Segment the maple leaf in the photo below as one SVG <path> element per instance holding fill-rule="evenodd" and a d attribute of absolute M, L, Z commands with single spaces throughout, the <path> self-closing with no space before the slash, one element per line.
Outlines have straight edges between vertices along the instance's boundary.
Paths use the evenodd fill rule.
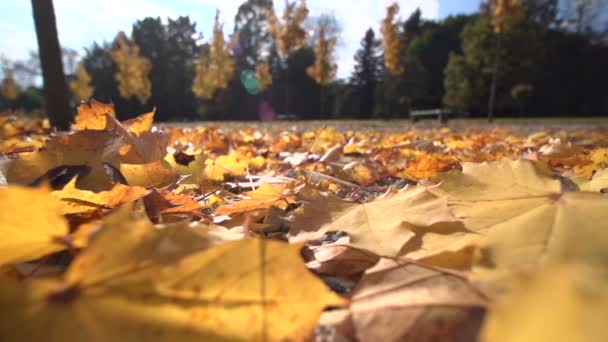
<path fill-rule="evenodd" d="M 291 190 L 284 184 L 273 184 L 265 183 L 254 191 L 243 193 L 250 198 L 236 202 L 234 205 L 222 205 L 216 209 L 214 213 L 217 215 L 231 215 L 266 209 L 273 207 L 277 207 L 281 209 L 286 209 L 288 205 L 296 202 Z"/>
<path fill-rule="evenodd" d="M 604 191 L 604 194 L 608 189 L 608 168 L 597 171 L 590 181 L 586 181 L 579 183 L 579 187 L 582 191 L 599 192 Z"/>
<path fill-rule="evenodd" d="M 120 172 L 124 177 L 128 184 L 147 188 L 156 187 L 163 187 L 174 183 L 178 178 L 178 176 L 167 163 L 162 160 L 159 160 L 154 162 L 145 164 L 120 164 L 119 168 Z"/>
<path fill-rule="evenodd" d="M 104 130 L 107 124 L 106 115 L 116 117 L 115 109 L 113 104 L 105 104 L 94 100 L 90 100 L 80 104 L 77 109 L 77 114 L 75 120 L 74 127 L 78 130 Z"/>
<path fill-rule="evenodd" d="M 317 238 L 330 231 L 346 231 L 351 237 L 353 246 L 372 251 L 380 255 L 393 256 L 398 255 L 404 245 L 415 236 L 414 226 L 426 227 L 443 222 L 452 222 L 457 221 L 448 208 L 446 199 L 435 195 L 423 186 L 415 188 L 407 188 L 396 193 L 390 192 L 372 201 L 362 204 L 343 200 L 330 193 L 322 193 L 310 188 L 300 192 L 299 198 L 304 204 L 294 211 L 294 215 L 291 219 L 290 241 L 303 241 Z"/>
<path fill-rule="evenodd" d="M 467 229 L 448 233 L 431 229 L 417 231 L 418 244 L 406 251 L 407 256 L 437 265 L 450 262 L 450 258 L 472 258 L 471 247 L 478 247 L 480 255 L 474 270 L 481 276 L 497 280 L 523 268 L 534 266 L 540 262 L 561 258 L 564 254 L 581 255 L 574 242 L 584 236 L 591 236 L 607 229 L 601 208 L 608 205 L 608 199 L 598 194 L 574 192 L 563 192 L 560 181 L 551 177 L 549 171 L 541 164 L 528 161 L 503 161 L 478 164 L 463 163 L 463 172 L 453 172 L 437 176 L 436 180 L 442 183 L 431 190 L 441 196 L 447 196 L 450 208 Z"/>
<path fill-rule="evenodd" d="M 0 320 L 0 337 L 10 340 L 93 341 L 153 339 L 159 341 L 179 341 L 274 340 L 304 340 L 312 334 L 313 328 L 324 305 L 342 305 L 345 301 L 328 291 L 323 283 L 312 275 L 304 266 L 296 248 L 287 244 L 256 239 L 230 242 L 211 248 L 209 239 L 185 228 L 156 230 L 145 220 L 134 218 L 129 207 L 110 218 L 88 247 L 77 257 L 61 280 L 51 282 L 31 280 L 22 284 L 11 281 L 0 281 L 0 302 L 5 311 Z M 117 326 L 121 329 L 105 329 Z"/>
<path fill-rule="evenodd" d="M 182 176 L 187 176 L 187 178 L 183 179 L 181 183 L 186 183 L 199 185 L 204 179 L 203 171 L 205 168 L 205 163 L 207 155 L 203 153 L 199 153 L 192 155 L 179 151 L 167 155 L 164 160 L 169 164 L 175 173 Z"/>
<path fill-rule="evenodd" d="M 349 331 L 342 331 L 343 334 L 353 336 L 360 341 L 403 341 L 474 340 L 477 334 L 484 316 L 485 308 L 489 303 L 489 299 L 479 287 L 462 274 L 428 267 L 412 262 L 382 258 L 375 266 L 367 270 L 351 295 L 351 303 L 341 321 L 349 321 Z M 339 321 L 331 325 L 344 324 Z"/>
<path fill-rule="evenodd" d="M 113 185 L 104 168 L 104 162 L 114 165 L 118 165 L 117 159 L 120 147 L 125 143 L 122 137 L 110 131 L 83 130 L 68 134 L 55 135 L 50 138 L 43 149 L 27 153 L 21 153 L 8 165 L 7 178 L 8 182 L 28 185 L 52 169 L 62 166 L 88 166 L 92 170 L 85 176 L 78 179 L 78 188 L 98 191 L 110 189 Z"/>
<path fill-rule="evenodd" d="M 204 170 L 204 178 L 215 181 L 223 181 L 225 176 L 226 175 L 239 176 L 243 176 L 247 174 L 248 162 L 248 158 L 236 152 L 233 152 L 228 155 L 224 156 L 223 155 L 218 157 L 214 160 L 207 160 L 206 163 L 207 164 Z"/>
<path fill-rule="evenodd" d="M 157 218 L 161 215 L 178 214 L 185 214 L 194 212 L 202 208 L 202 207 L 197 201 L 186 195 L 179 195 L 168 192 L 160 192 L 156 190 L 152 190 L 144 199 L 147 214 L 151 218 Z"/>
<path fill-rule="evenodd" d="M 121 184 L 115 184 L 111 190 L 96 193 L 91 191 L 77 189 L 76 186 L 77 179 L 75 178 L 62 189 L 57 191 L 53 191 L 51 195 L 56 198 L 61 208 L 62 214 L 81 214 L 101 209 L 112 209 L 124 204 L 139 199 L 149 192 L 145 188 L 137 186 L 129 186 Z"/>
<path fill-rule="evenodd" d="M 608 313 L 608 294 L 605 276 L 601 273 L 574 263 L 555 265 L 540 270 L 527 279 L 517 281 L 513 289 L 492 308 L 484 325 L 480 340 L 484 342 L 507 341 L 545 341 L 566 342 L 571 341 L 596 342 L 608 340 L 608 331 L 605 327 L 605 318 Z"/>
<path fill-rule="evenodd" d="M 50 197 L 47 189 L 24 188 L 16 185 L 11 185 L 6 188 L 0 189 L 0 233 L 2 237 L 0 241 L 0 265 L 36 259 L 51 253 L 65 249 L 66 245 L 61 242 L 62 238 L 68 234 L 68 225 L 61 213 L 59 204 Z"/>

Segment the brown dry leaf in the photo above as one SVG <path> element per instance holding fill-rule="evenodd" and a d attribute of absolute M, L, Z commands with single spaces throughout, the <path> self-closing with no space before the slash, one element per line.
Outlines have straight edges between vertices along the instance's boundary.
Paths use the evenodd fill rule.
<path fill-rule="evenodd" d="M 606 286 L 606 274 L 577 264 L 561 264 L 548 267 L 536 272 L 528 278 L 518 282 L 511 291 L 498 301 L 490 311 L 489 316 L 483 328 L 480 342 L 516 342 L 539 341 L 566 342 L 599 342 L 608 340 L 608 331 L 605 318 L 608 314 L 608 286 Z"/>
<path fill-rule="evenodd" d="M 81 214 L 90 212 L 101 209 L 113 209 L 126 203 L 134 201 L 144 196 L 149 191 L 144 188 L 137 186 L 129 186 L 121 184 L 115 184 L 110 191 L 94 192 L 86 190 L 81 190 L 76 187 L 77 180 L 74 177 L 62 190 L 54 191 L 50 194 L 55 198 L 59 204 L 63 214 Z"/>
<path fill-rule="evenodd" d="M 382 258 L 375 267 L 367 270 L 352 294 L 348 317 L 342 318 L 349 321 L 353 331 L 349 332 L 360 341 L 470 341 L 475 340 L 483 319 L 488 300 L 484 292 L 462 274 L 431 268 L 412 262 Z M 334 323 L 339 326 L 339 321 Z"/>
<path fill-rule="evenodd" d="M 62 166 L 87 166 L 92 169 L 85 177 L 79 178 L 78 187 L 84 189 L 96 191 L 109 190 L 113 185 L 103 166 L 104 161 L 114 166 L 119 164 L 115 162 L 118 152 L 124 141 L 122 137 L 110 131 L 102 131 L 86 130 L 72 133 L 53 136 L 46 144 L 45 148 L 33 152 L 21 154 L 8 165 L 7 179 L 10 183 L 29 184 L 45 174 L 50 170 Z"/>
<path fill-rule="evenodd" d="M 50 191 L 46 189 L 25 188 L 11 184 L 9 187 L 0 189 L 0 236 L 0 265 L 36 259 L 51 253 L 65 249 L 66 245 L 60 241 L 68 234 L 68 225 L 62 214 L 59 206 L 53 198 L 49 195 Z"/>
<path fill-rule="evenodd" d="M 306 266 L 317 273 L 332 276 L 341 276 L 345 277 L 358 275 L 378 262 L 379 258 L 376 254 L 350 246 L 350 238 L 345 236 L 332 243 L 319 245 L 310 245 L 305 248 L 302 253 L 307 262 Z"/>
<path fill-rule="evenodd" d="M 309 187 L 300 192 L 299 198 L 304 204 L 295 210 L 292 220 L 290 235 L 290 241 L 303 241 L 315 239 L 330 231 L 346 231 L 351 237 L 353 246 L 375 252 L 380 255 L 391 256 L 397 256 L 404 245 L 415 235 L 416 227 L 427 227 L 444 222 L 453 222 L 457 221 L 448 208 L 446 198 L 435 195 L 425 187 L 405 188 L 397 193 L 390 192 L 370 202 L 362 204 L 343 200 L 330 193 L 323 193 Z"/>
<path fill-rule="evenodd" d="M 187 214 L 201 209 L 203 207 L 197 201 L 186 195 L 179 195 L 164 191 L 160 191 L 153 189 L 149 194 L 144 197 L 144 202 L 148 216 L 153 219 L 155 219 L 162 215 L 179 214 Z"/>
<path fill-rule="evenodd" d="M 124 138 L 125 143 L 121 148 L 119 152 L 121 162 L 127 164 L 136 164 L 149 163 L 163 159 L 165 157 L 169 136 L 161 131 L 143 131 L 146 126 L 145 121 L 150 121 L 144 117 L 153 117 L 154 112 L 143 115 L 144 124 L 135 126 L 135 132 L 132 132 L 129 127 L 119 121 L 115 118 L 110 116 L 106 116 L 107 124 L 104 130 L 114 132 Z"/>
<path fill-rule="evenodd" d="M 86 250 L 75 259 L 64 278 L 58 281 L 29 281 L 21 284 L 5 279 L 0 283 L 0 305 L 6 309 L 0 316 L 0 337 L 13 341 L 45 340 L 50 341 L 139 341 L 143 340 L 168 341 L 290 340 L 303 341 L 312 335 L 314 326 L 324 305 L 343 305 L 343 300 L 331 292 L 305 268 L 296 247 L 281 243 L 256 239 L 231 242 L 205 250 L 209 242 L 205 236 L 198 235 L 182 226 L 157 230 L 144 220 L 133 218 L 130 207 L 110 218 Z"/>
<path fill-rule="evenodd" d="M 243 193 L 250 198 L 235 203 L 234 205 L 222 205 L 216 209 L 214 213 L 217 215 L 229 215 L 240 214 L 253 211 L 270 209 L 272 207 L 277 207 L 281 209 L 286 209 L 288 205 L 296 202 L 295 198 L 292 190 L 287 188 L 286 184 L 272 184 L 266 183 L 254 191 Z"/>
<path fill-rule="evenodd" d="M 84 102 L 79 105 L 77 109 L 77 114 L 75 120 L 75 128 L 78 130 L 104 130 L 107 124 L 106 115 L 113 117 L 116 117 L 115 109 L 113 103 L 105 104 L 91 99 L 90 101 Z"/>

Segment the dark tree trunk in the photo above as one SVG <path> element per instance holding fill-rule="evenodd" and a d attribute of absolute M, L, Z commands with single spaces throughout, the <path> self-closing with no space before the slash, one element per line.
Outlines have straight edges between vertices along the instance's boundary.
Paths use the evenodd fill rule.
<path fill-rule="evenodd" d="M 72 118 L 72 114 L 70 110 L 67 85 L 63 69 L 61 54 L 56 25 L 55 17 L 52 0 L 32 0 L 33 14 L 38 43 L 39 53 L 43 76 L 44 86 L 44 95 L 46 107 L 46 111 L 52 126 L 60 130 L 69 130 Z"/>

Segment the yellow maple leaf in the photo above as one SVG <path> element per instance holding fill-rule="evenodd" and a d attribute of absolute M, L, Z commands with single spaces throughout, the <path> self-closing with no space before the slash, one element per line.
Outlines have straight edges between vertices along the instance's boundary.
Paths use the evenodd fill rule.
<path fill-rule="evenodd" d="M 51 253 L 65 249 L 66 245 L 60 242 L 63 237 L 69 233 L 68 225 L 61 212 L 59 204 L 49 195 L 49 190 L 45 189 L 25 188 L 16 185 L 12 185 L 6 188 L 0 189 L 0 233 L 2 237 L 0 241 L 0 265 L 36 259 Z"/>
<path fill-rule="evenodd" d="M 113 103 L 105 104 L 94 100 L 90 100 L 79 105 L 77 109 L 77 114 L 75 120 L 75 128 L 78 130 L 101 130 L 105 129 L 107 124 L 106 115 L 116 117 L 115 109 Z"/>
<path fill-rule="evenodd" d="M 216 209 L 215 214 L 218 215 L 230 215 L 248 212 L 256 210 L 267 209 L 274 206 L 282 209 L 286 209 L 288 205 L 296 202 L 292 192 L 285 184 L 271 184 L 265 183 L 254 191 L 243 193 L 250 198 L 239 201 L 233 205 L 222 205 Z"/>
<path fill-rule="evenodd" d="M 605 326 L 605 318 L 608 313 L 608 294 L 605 277 L 601 273 L 574 263 L 548 266 L 526 279 L 518 281 L 511 292 L 499 300 L 489 313 L 482 330 L 480 342 L 515 342 L 538 341 L 568 342 L 572 341 L 591 342 L 608 341 L 608 331 Z"/>
<path fill-rule="evenodd" d="M 344 300 L 329 291 L 324 284 L 307 270 L 302 261 L 297 247 L 274 241 L 265 241 L 257 239 L 228 242 L 211 248 L 213 237 L 176 226 L 156 230 L 145 220 L 134 218 L 128 208 L 108 221 L 88 247 L 76 258 L 63 278 L 52 282 L 32 280 L 22 284 L 4 278 L 0 283 L 0 304 L 4 309 L 0 315 L 0 338 L 15 341 L 39 340 L 56 341 L 138 341 L 150 339 L 157 341 L 171 341 L 286 340 L 303 341 L 310 338 L 323 306 L 344 304 Z"/>
<path fill-rule="evenodd" d="M 113 188 L 109 191 L 95 192 L 76 188 L 76 178 L 74 178 L 62 189 L 51 193 L 52 196 L 57 199 L 57 203 L 59 203 L 61 210 L 64 214 L 80 214 L 102 209 L 111 209 L 140 198 L 148 192 L 145 188 L 137 186 L 129 186 L 121 184 L 115 184 Z"/>

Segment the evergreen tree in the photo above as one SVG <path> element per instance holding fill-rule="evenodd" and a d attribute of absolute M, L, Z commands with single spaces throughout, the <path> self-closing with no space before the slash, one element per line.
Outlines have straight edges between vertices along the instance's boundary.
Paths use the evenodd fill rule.
<path fill-rule="evenodd" d="M 356 62 L 353 73 L 350 79 L 350 83 L 353 88 L 359 103 L 358 114 L 358 118 L 368 118 L 373 115 L 375 108 L 375 92 L 381 76 L 382 66 L 381 43 L 375 38 L 375 34 L 372 28 L 369 28 L 361 42 L 361 46 L 354 58 Z"/>

